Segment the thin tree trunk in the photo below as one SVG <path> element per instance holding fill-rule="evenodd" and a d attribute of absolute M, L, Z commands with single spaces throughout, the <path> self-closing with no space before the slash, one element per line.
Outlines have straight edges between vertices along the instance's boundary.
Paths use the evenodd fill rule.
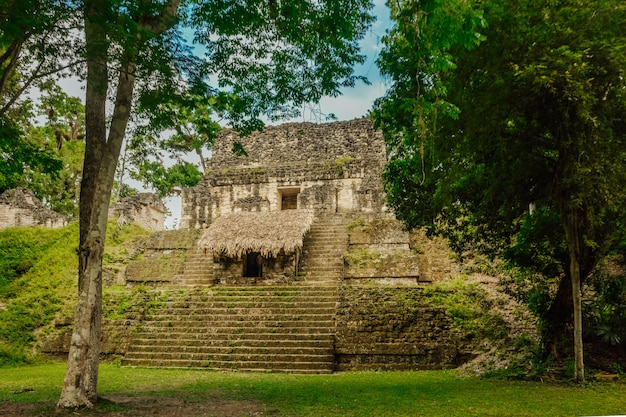
<path fill-rule="evenodd" d="M 583 351 L 584 351 L 582 335 L 583 334 L 581 289 L 580 250 L 580 240 L 578 226 L 578 216 L 573 209 L 563 210 L 565 234 L 570 257 L 570 263 L 569 267 L 570 271 L 572 288 L 572 297 L 574 317 L 574 332 L 573 336 L 574 344 L 575 373 L 574 378 L 576 382 L 581 383 L 585 382 Z"/>

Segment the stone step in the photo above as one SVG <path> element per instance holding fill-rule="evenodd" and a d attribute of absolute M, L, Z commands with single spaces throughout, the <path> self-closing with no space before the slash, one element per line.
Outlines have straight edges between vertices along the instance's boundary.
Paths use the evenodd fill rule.
<path fill-rule="evenodd" d="M 329 338 L 318 335 L 309 335 L 308 341 L 299 337 L 294 339 L 292 335 L 284 335 L 284 338 L 277 339 L 275 334 L 267 334 L 262 338 L 239 339 L 235 338 L 186 338 L 184 333 L 180 333 L 178 338 L 168 337 L 155 339 L 154 337 L 138 338 L 134 339 L 133 351 L 162 348 L 169 346 L 174 346 L 186 348 L 205 347 L 209 347 L 224 348 L 228 347 L 247 348 L 267 348 L 312 349 L 320 349 L 332 351 L 332 344 L 329 344 Z"/>
<path fill-rule="evenodd" d="M 324 294 L 330 291 L 326 288 L 322 288 L 314 287 L 310 288 L 298 286 L 291 285 L 287 286 L 230 286 L 226 287 L 222 286 L 217 286 L 214 288 L 209 290 L 185 291 L 179 294 L 174 291 L 167 292 L 164 294 L 171 297 L 190 296 L 204 296 L 250 294 L 256 294 L 275 293 L 275 295 L 301 294 L 320 293 Z"/>
<path fill-rule="evenodd" d="M 181 332 L 173 330 L 164 335 L 151 332 L 138 332 L 135 340 L 138 345 L 146 344 L 146 341 L 152 341 L 147 344 L 155 344 L 156 340 L 165 341 L 175 341 L 179 340 L 194 341 L 198 341 L 202 343 L 223 343 L 224 345 L 232 343 L 259 344 L 265 344 L 273 342 L 290 344 L 303 342 L 306 346 L 312 346 L 318 343 L 325 343 L 332 342 L 334 338 L 334 333 L 299 333 L 299 334 L 279 332 L 265 333 L 260 332 L 256 333 L 244 333 L 246 332 L 232 333 L 212 334 L 210 338 L 205 334 L 197 333 L 190 334 L 186 332 Z"/>
<path fill-rule="evenodd" d="M 335 301 L 322 302 L 311 303 L 278 303 L 252 307 L 245 305 L 241 306 L 236 304 L 228 303 L 198 303 L 198 307 L 181 306 L 161 308 L 157 314 L 162 315 L 196 315 L 201 316 L 217 314 L 218 315 L 239 315 L 243 314 L 248 315 L 276 315 L 288 317 L 300 317 L 303 315 L 333 315 L 335 311 Z"/>
<path fill-rule="evenodd" d="M 164 302 L 163 307 L 200 307 L 204 306 L 209 307 L 218 306 L 236 306 L 255 307 L 264 308 L 262 307 L 281 306 L 286 307 L 290 305 L 296 308 L 301 307 L 317 306 L 322 307 L 327 303 L 334 300 L 335 294 L 310 296 L 309 298 L 285 296 L 287 297 L 261 297 L 255 296 L 243 297 L 209 297 L 204 301 L 200 298 L 172 300 Z"/>
<path fill-rule="evenodd" d="M 188 293 L 178 294 L 173 292 L 165 295 L 171 300 L 190 299 L 195 299 L 204 301 L 211 299 L 225 299 L 229 298 L 246 299 L 256 298 L 257 299 L 278 299 L 288 297 L 290 301 L 298 299 L 305 299 L 328 296 L 334 293 L 333 289 L 312 287 L 308 288 L 304 287 L 301 291 L 279 290 L 268 290 L 264 291 L 254 290 L 238 290 L 230 291 L 226 290 L 222 287 L 215 287 L 210 289 L 193 291 Z"/>
<path fill-rule="evenodd" d="M 315 233 L 305 236 L 304 243 L 308 244 L 312 242 L 315 242 L 323 244 L 338 244 L 343 243 L 348 241 L 348 235 L 345 233 Z"/>
<path fill-rule="evenodd" d="M 280 323 L 284 322 L 307 323 L 312 323 L 325 322 L 331 320 L 334 314 L 326 312 L 322 313 L 303 313 L 299 314 L 287 313 L 259 312 L 254 310 L 250 311 L 242 311 L 230 314 L 226 311 L 219 313 L 210 313 L 212 314 L 202 313 L 174 314 L 160 312 L 149 316 L 147 323 L 150 321 L 160 321 L 172 323 L 183 322 L 187 321 L 191 323 L 203 323 L 212 322 L 218 320 L 224 323 L 231 321 L 249 321 L 255 323 Z"/>
<path fill-rule="evenodd" d="M 213 352 L 209 353 L 199 352 L 184 352 L 180 350 L 176 352 L 134 352 L 128 353 L 124 358 L 128 360 L 137 359 L 168 360 L 204 360 L 227 361 L 243 361 L 258 362 L 269 361 L 276 359 L 285 363 L 314 362 L 323 363 L 332 362 L 334 358 L 332 354 L 307 354 L 263 353 L 247 353 L 229 352 L 221 353 Z"/>
<path fill-rule="evenodd" d="M 122 365 L 127 366 L 160 367 L 158 368 L 185 368 L 215 370 L 234 370 L 246 372 L 280 372 L 310 374 L 332 373 L 334 364 L 330 362 L 287 362 L 275 360 L 267 361 L 267 360 L 255 362 L 247 360 L 240 361 L 196 360 L 173 360 L 156 362 L 148 359 L 136 359 L 130 360 L 122 359 Z"/>
<path fill-rule="evenodd" d="M 213 268 L 212 266 L 208 267 L 204 266 L 189 266 L 184 268 L 184 271 L 182 275 L 185 275 L 193 273 L 208 273 L 212 274 L 213 272 Z"/>
<path fill-rule="evenodd" d="M 301 268 L 300 272 L 307 276 L 332 276 L 343 275 L 343 267 L 335 266 L 337 267 L 326 267 L 322 268 L 312 267 L 305 267 Z"/>
<path fill-rule="evenodd" d="M 314 241 L 331 243 L 336 242 L 336 243 L 343 242 L 348 240 L 348 236 L 347 232 L 343 231 L 332 232 L 326 231 L 310 231 L 304 238 L 304 243 Z"/>
<path fill-rule="evenodd" d="M 154 320 L 150 319 L 146 320 L 142 323 L 142 328 L 155 330 L 160 329 L 185 328 L 194 332 L 205 332 L 209 329 L 223 329 L 240 328 L 243 323 L 260 329 L 325 329 L 334 325 L 333 320 L 322 320 L 296 321 L 287 319 L 278 321 L 263 321 L 245 320 L 243 317 L 238 320 L 229 320 L 213 321 L 212 325 L 207 325 L 207 320 L 202 320 L 172 319 Z"/>
<path fill-rule="evenodd" d="M 309 326 L 251 326 L 250 323 L 243 321 L 230 322 L 226 325 L 221 323 L 214 323 L 213 325 L 195 326 L 191 329 L 186 326 L 176 326 L 172 324 L 162 324 L 156 323 L 148 324 L 142 323 L 138 328 L 137 336 L 151 332 L 165 334 L 178 330 L 185 329 L 190 333 L 202 335 L 213 334 L 226 334 L 230 333 L 237 334 L 246 333 L 255 334 L 262 333 L 295 334 L 299 335 L 306 334 L 325 334 L 334 333 L 334 323 L 319 323 L 315 326 L 307 325 Z"/>
<path fill-rule="evenodd" d="M 241 308 L 252 308 L 259 309 L 282 308 L 286 309 L 291 308 L 297 311 L 311 307 L 324 308 L 329 308 L 334 306 L 335 299 L 335 295 L 326 298 L 318 297 L 311 300 L 301 300 L 289 302 L 284 300 L 242 299 L 226 299 L 206 301 L 194 300 L 167 301 L 163 306 L 165 308 L 188 309 L 215 308 L 224 308 L 228 309 Z"/>
<path fill-rule="evenodd" d="M 329 356 L 335 355 L 332 346 L 320 347 L 296 346 L 297 347 L 274 346 L 248 346 L 226 345 L 219 346 L 213 345 L 165 344 L 160 343 L 155 345 L 135 345 L 133 351 L 126 356 L 127 359 L 138 358 L 157 358 L 161 359 L 172 358 L 181 359 L 183 354 L 187 356 L 194 354 L 217 356 L 218 355 L 230 355 L 234 354 L 238 355 L 261 356 L 275 356 L 280 355 L 285 358 L 294 358 L 300 356 L 306 356 L 310 359 L 320 357 L 327 361 Z"/>
<path fill-rule="evenodd" d="M 185 286 L 189 287 L 198 286 L 210 286 L 214 285 L 214 280 L 211 278 L 176 278 L 176 286 Z"/>
<path fill-rule="evenodd" d="M 240 304 L 245 306 L 249 306 L 253 305 L 262 307 L 279 306 L 288 307 L 286 306 L 301 307 L 317 306 L 322 307 L 335 298 L 337 293 L 329 291 L 329 294 L 319 294 L 308 297 L 289 296 L 281 297 L 276 296 L 272 297 L 268 296 L 234 296 L 230 297 L 224 296 L 171 299 L 163 303 L 163 307 L 189 307 L 194 305 L 203 306 L 227 306 Z"/>
<path fill-rule="evenodd" d="M 339 250 L 319 249 L 303 249 L 303 260 L 307 260 L 309 258 L 332 258 L 343 259 L 344 251 L 343 249 Z"/>

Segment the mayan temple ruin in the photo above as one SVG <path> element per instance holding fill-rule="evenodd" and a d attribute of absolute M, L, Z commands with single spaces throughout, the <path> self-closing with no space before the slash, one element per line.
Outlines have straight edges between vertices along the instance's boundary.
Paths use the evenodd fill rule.
<path fill-rule="evenodd" d="M 368 119 L 323 124 L 295 123 L 273 126 L 243 138 L 229 130 L 222 131 L 207 162 L 208 172 L 197 186 L 183 190 L 181 228 L 152 234 L 139 257 L 132 260 L 123 270 L 109 275 L 111 283 L 124 285 L 128 292 L 110 296 L 109 306 L 115 306 L 115 297 L 127 297 L 131 288 L 140 287 L 146 290 L 132 292 L 142 306 L 140 310 L 128 310 L 123 317 L 105 320 L 104 354 L 119 357 L 123 365 L 311 373 L 324 373 L 356 369 L 427 369 L 458 366 L 472 356 L 463 344 L 451 337 L 451 320 L 442 309 L 420 298 L 432 276 L 425 270 L 421 271 L 416 251 L 410 247 L 409 236 L 385 206 L 381 175 L 386 161 L 384 140 Z M 70 337 L 69 328 L 43 343 L 43 352 L 63 355 Z M 233 153 L 233 147 L 241 145 L 245 152 Z"/>

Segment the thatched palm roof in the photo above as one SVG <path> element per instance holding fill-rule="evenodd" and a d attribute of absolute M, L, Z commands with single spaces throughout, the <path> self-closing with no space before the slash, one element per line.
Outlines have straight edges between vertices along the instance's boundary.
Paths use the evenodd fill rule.
<path fill-rule="evenodd" d="M 199 247 L 217 254 L 222 254 L 229 257 L 237 258 L 248 252 L 258 252 L 263 256 L 275 256 L 282 251 L 290 253 L 302 248 L 304 234 L 308 232 L 313 219 L 313 212 L 308 210 L 285 210 L 272 212 L 243 212 L 226 214 L 218 218 L 203 234 L 198 243 Z"/>

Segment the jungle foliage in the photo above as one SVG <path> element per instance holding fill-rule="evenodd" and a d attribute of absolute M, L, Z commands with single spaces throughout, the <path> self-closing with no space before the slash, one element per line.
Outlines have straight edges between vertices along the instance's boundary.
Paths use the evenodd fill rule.
<path fill-rule="evenodd" d="M 376 104 L 375 117 L 385 133 L 390 159 L 385 175 L 390 204 L 408 226 L 426 226 L 449 237 L 458 252 L 476 248 L 493 256 L 504 255 L 514 264 L 556 283 L 541 309 L 546 353 L 561 357 L 565 351 L 573 323 L 577 368 L 576 379 L 583 380 L 582 357 L 581 288 L 602 259 L 624 249 L 626 208 L 626 124 L 625 31 L 626 7 L 621 1 L 607 0 L 590 3 L 574 0 L 509 1 L 409 0 L 389 3 L 395 25 L 384 40 L 385 47 L 379 59 L 380 70 L 393 81 L 390 90 Z"/>

